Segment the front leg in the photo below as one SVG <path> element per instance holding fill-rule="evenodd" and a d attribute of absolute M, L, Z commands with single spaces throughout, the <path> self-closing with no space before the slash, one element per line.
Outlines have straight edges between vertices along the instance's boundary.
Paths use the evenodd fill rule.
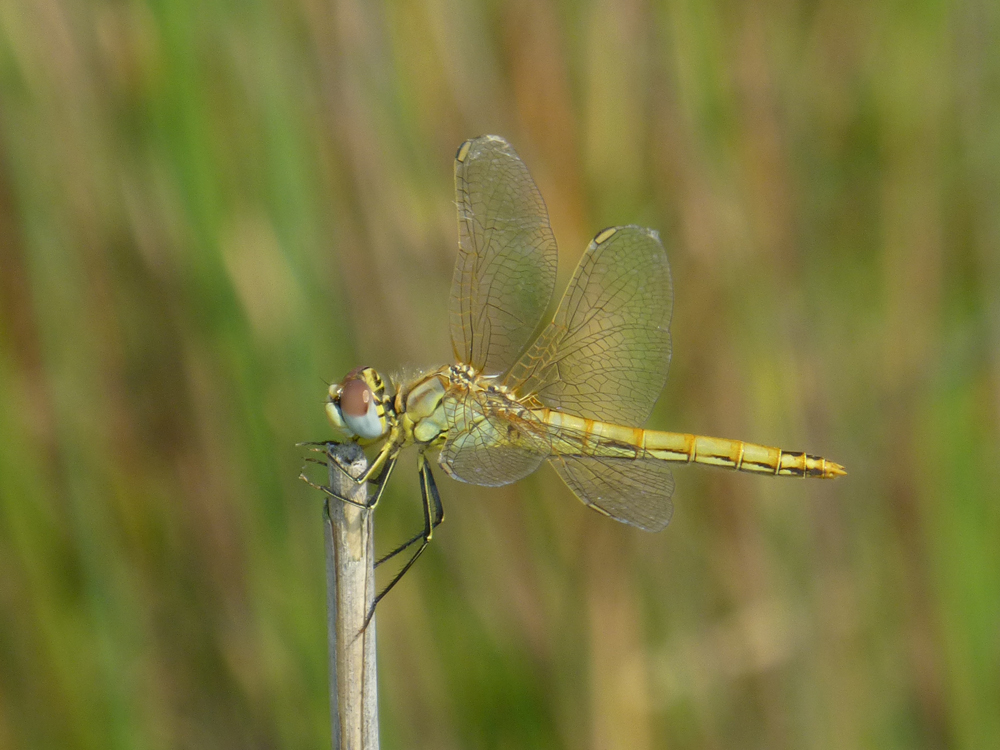
<path fill-rule="evenodd" d="M 331 498 L 362 508 L 373 509 L 378 503 L 395 466 L 398 455 L 398 450 L 390 456 L 391 444 L 387 444 L 381 449 L 376 461 L 359 476 L 353 476 L 334 447 L 346 445 L 338 443 L 328 442 L 323 444 L 303 443 L 299 445 L 322 445 L 322 448 L 316 447 L 310 449 L 316 452 L 321 452 L 328 458 L 325 462 L 314 459 L 306 459 L 312 463 L 317 463 L 331 468 L 335 466 L 351 483 L 358 487 L 370 482 L 375 485 L 374 493 L 362 503 L 347 496 L 334 491 L 331 487 L 320 485 L 312 481 L 302 471 L 299 478 L 313 488 L 322 492 Z M 377 463 L 382 469 L 376 478 L 372 476 Z"/>
<path fill-rule="evenodd" d="M 375 459 L 361 476 L 355 477 L 333 456 L 333 447 L 345 444 L 330 441 L 322 442 L 302 442 L 296 445 L 301 446 L 308 446 L 310 451 L 321 453 L 327 458 L 327 462 L 313 461 L 327 465 L 331 462 L 349 479 L 356 484 L 370 483 L 381 484 L 385 481 L 384 470 L 389 459 L 395 459 L 400 449 L 395 440 L 389 439 L 382 445 Z"/>

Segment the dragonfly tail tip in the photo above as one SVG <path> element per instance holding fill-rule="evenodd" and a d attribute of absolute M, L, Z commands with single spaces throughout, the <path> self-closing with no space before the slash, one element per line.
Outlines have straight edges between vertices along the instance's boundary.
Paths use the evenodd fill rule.
<path fill-rule="evenodd" d="M 829 461 L 825 461 L 825 467 L 824 478 L 834 478 L 846 475 L 847 473 L 845 467 L 839 464 Z"/>

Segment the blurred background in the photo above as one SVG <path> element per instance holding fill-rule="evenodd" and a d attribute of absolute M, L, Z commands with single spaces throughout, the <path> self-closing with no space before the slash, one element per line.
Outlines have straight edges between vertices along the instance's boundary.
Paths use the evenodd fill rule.
<path fill-rule="evenodd" d="M 384 748 L 984 748 L 1000 742 L 1000 31 L 1000 6 L 986 0 L 923 2 L 528 1 L 198 0 L 35 0 L 0 4 L 0 748 L 323 748 L 329 741 L 321 495 L 296 479 L 304 457 L 296 442 L 330 437 L 322 409 L 326 385 L 361 363 L 388 370 L 450 362 L 447 298 L 457 243 L 452 157 L 463 139 L 491 131 L 508 137 L 532 171 L 550 208 L 565 283 L 590 237 L 606 225 L 636 223 L 659 229 L 672 262 L 675 291 L 672 373 L 649 426 L 737 438 L 823 455 L 849 468 L 838 482 L 780 480 L 680 466 L 671 527 L 652 536 L 587 511 L 548 468 L 508 489 L 464 487 L 437 473 L 448 515 L 430 550 L 378 610 L 381 728 Z M 413 457 L 404 460 L 377 513 L 378 545 L 385 551 L 420 527 Z"/>

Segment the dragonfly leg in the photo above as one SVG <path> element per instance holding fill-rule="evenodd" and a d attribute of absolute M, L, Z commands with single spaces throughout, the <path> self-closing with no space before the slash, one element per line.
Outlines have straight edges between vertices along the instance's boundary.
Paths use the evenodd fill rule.
<path fill-rule="evenodd" d="M 366 620 L 366 625 L 373 615 L 376 606 L 412 566 L 432 539 L 433 531 L 444 519 L 444 513 L 436 483 L 425 455 L 421 453 L 418 458 L 419 479 L 424 519 L 424 527 L 417 535 L 377 561 L 376 566 L 397 555 L 415 543 L 420 542 L 420 545 L 406 563 L 395 575 L 384 589 L 376 597 Z"/>
<path fill-rule="evenodd" d="M 372 472 L 367 470 L 362 477 L 356 478 L 349 474 L 344 466 L 332 456 L 328 448 L 326 443 L 322 452 L 328 457 L 326 463 L 315 459 L 305 459 L 309 462 L 327 465 L 333 464 L 355 483 L 371 482 L 375 484 L 374 495 L 362 503 L 334 492 L 331 488 L 312 482 L 302 471 L 299 478 L 315 489 L 319 490 L 329 497 L 361 508 L 374 509 L 380 499 L 397 460 L 396 455 L 389 459 L 382 459 L 382 455 L 389 453 L 384 448 L 377 460 L 382 462 L 380 474 L 374 480 L 369 476 Z"/>
<path fill-rule="evenodd" d="M 301 442 L 296 445 L 309 447 L 310 451 L 321 453 L 327 458 L 327 463 L 332 462 L 344 476 L 357 485 L 370 482 L 377 483 L 381 480 L 381 474 L 373 478 L 376 473 L 384 471 L 385 465 L 391 454 L 398 453 L 398 448 L 394 449 L 394 442 L 391 438 L 383 444 L 375 458 L 362 475 L 358 477 L 353 476 L 346 467 L 334 459 L 331 453 L 331 447 L 340 444 L 328 441 L 320 443 L 316 442 Z"/>
<path fill-rule="evenodd" d="M 393 470 L 399 457 L 393 457 L 387 460 L 382 471 L 375 481 L 376 486 L 373 497 L 368 499 L 367 508 L 373 510 L 377 505 L 382 495 Z"/>
<path fill-rule="evenodd" d="M 430 541 L 432 532 L 444 519 L 444 512 L 433 476 L 427 463 L 424 460 L 419 468 L 422 498 L 425 510 L 425 527 L 411 538 L 377 560 L 375 564 L 377 566 L 393 558 L 417 542 L 425 539 Z M 433 505 L 433 512 L 427 507 L 428 494 Z M 429 528 L 427 525 L 427 517 L 432 518 Z"/>
<path fill-rule="evenodd" d="M 346 497 L 341 496 L 328 487 L 316 483 L 309 479 L 304 472 L 301 472 L 298 478 L 311 487 L 323 493 L 329 497 L 361 508 L 368 508 L 367 504 L 358 502 Z"/>

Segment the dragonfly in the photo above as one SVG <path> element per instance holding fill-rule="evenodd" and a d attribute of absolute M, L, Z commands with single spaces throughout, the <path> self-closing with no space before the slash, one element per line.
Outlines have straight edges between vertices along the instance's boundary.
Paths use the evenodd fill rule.
<path fill-rule="evenodd" d="M 353 481 L 374 486 L 366 507 L 376 506 L 403 450 L 416 446 L 424 528 L 380 562 L 420 542 L 410 559 L 377 598 L 381 600 L 423 552 L 445 515 L 428 456 L 436 452 L 438 465 L 453 479 L 481 486 L 502 486 L 522 479 L 547 462 L 584 504 L 611 518 L 648 531 L 661 531 L 671 519 L 674 484 L 670 464 L 691 463 L 775 476 L 832 478 L 846 474 L 843 466 L 818 456 L 735 440 L 642 428 L 664 386 L 671 353 L 672 280 L 666 252 L 657 232 L 635 225 L 610 227 L 596 234 L 584 253 L 550 322 L 533 338 L 550 303 L 556 281 L 557 249 L 544 201 L 525 164 L 506 139 L 490 134 L 463 142 L 454 159 L 460 245 L 451 286 L 449 321 L 455 362 L 403 379 L 388 380 L 372 367 L 357 367 L 329 389 L 325 409 L 338 441 L 378 447 L 367 470 Z"/>

